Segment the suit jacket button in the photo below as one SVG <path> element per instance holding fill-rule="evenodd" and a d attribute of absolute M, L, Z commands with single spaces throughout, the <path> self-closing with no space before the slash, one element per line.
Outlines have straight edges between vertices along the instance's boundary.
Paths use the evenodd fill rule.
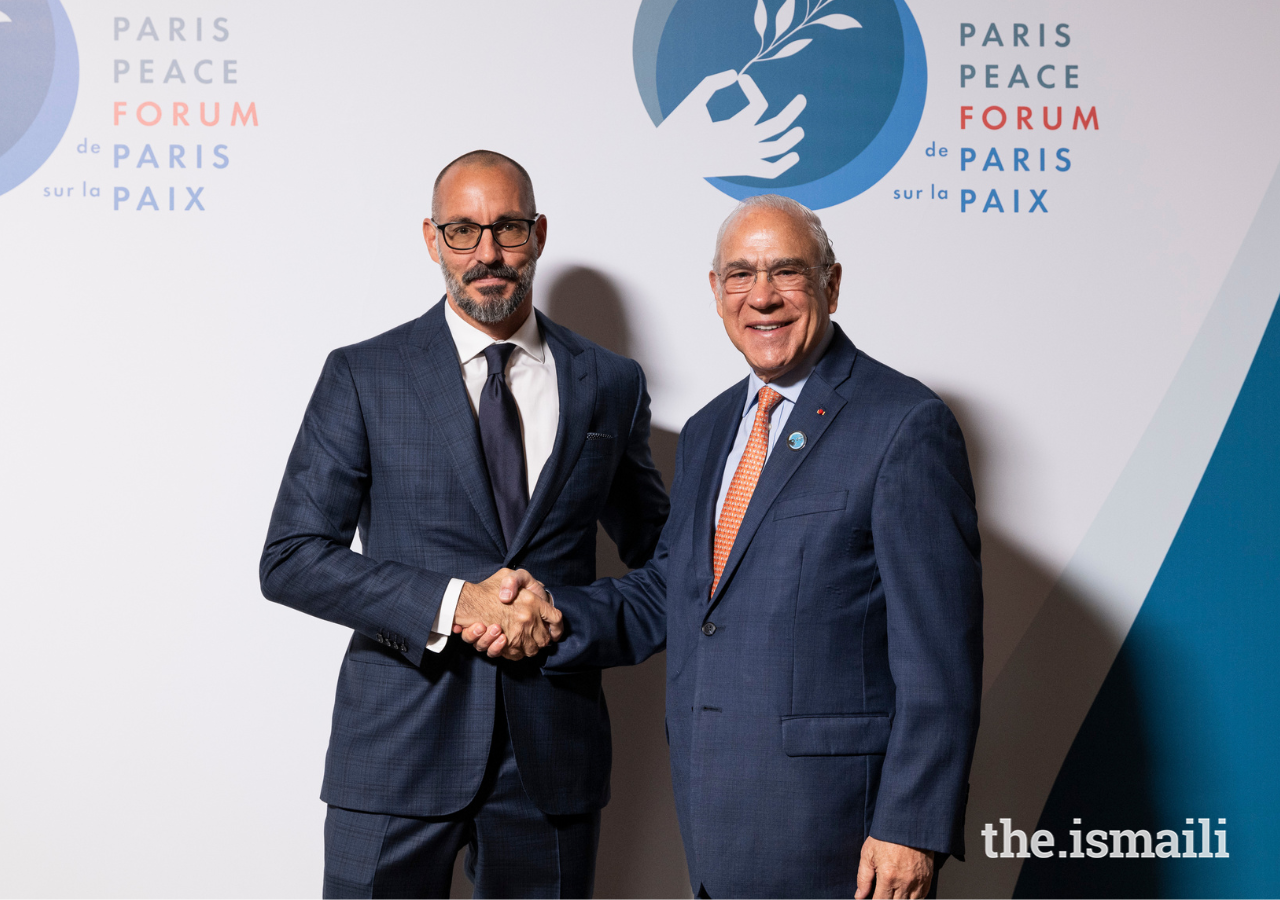
<path fill-rule="evenodd" d="M 717 631 L 717 626 L 712 622 L 706 622 L 701 629 L 702 633 L 708 637 L 713 635 Z"/>

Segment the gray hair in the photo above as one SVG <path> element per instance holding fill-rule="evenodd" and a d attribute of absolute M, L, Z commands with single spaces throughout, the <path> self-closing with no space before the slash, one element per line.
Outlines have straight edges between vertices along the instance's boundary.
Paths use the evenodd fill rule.
<path fill-rule="evenodd" d="M 765 194 L 746 198 L 737 205 L 721 225 L 717 234 L 712 269 L 718 272 L 721 264 L 721 249 L 724 237 L 730 228 L 743 214 L 756 209 L 772 209 L 786 213 L 799 220 L 808 231 L 812 240 L 817 264 L 828 267 L 837 262 L 831 241 L 817 214 L 802 204 L 790 198 L 775 194 Z M 824 268 L 819 274 L 818 280 L 820 287 L 825 287 L 830 269 Z"/>

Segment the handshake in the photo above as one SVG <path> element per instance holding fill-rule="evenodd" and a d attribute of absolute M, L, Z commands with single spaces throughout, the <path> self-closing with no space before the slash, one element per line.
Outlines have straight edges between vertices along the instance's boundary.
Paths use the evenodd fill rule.
<path fill-rule="evenodd" d="M 563 634 L 563 616 L 555 607 L 544 586 L 523 569 L 515 571 L 503 568 L 479 584 L 465 583 L 460 594 L 454 616 L 453 632 L 492 658 L 502 657 L 513 661 L 534 656 L 552 642 L 560 640 Z"/>

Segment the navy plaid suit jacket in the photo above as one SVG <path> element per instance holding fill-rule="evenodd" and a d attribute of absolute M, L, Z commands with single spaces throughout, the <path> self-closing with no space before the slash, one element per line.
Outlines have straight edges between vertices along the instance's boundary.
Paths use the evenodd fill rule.
<path fill-rule="evenodd" d="M 667 724 L 676 801 L 692 882 L 714 896 L 853 896 L 861 846 L 866 836 L 962 857 L 967 781 L 978 726 L 982 655 L 982 590 L 975 500 L 963 438 L 951 411 L 926 387 L 861 353 L 838 328 L 832 344 L 813 372 L 761 474 L 715 594 L 711 596 L 714 503 L 747 395 L 745 379 L 692 416 L 680 436 L 669 519 L 652 562 L 622 579 L 552 590 L 573 630 L 546 661 L 548 672 L 637 663 L 666 646 L 667 654 Z M 804 446 L 791 450 L 786 437 L 803 432 Z"/>
<path fill-rule="evenodd" d="M 322 795 L 326 803 L 357 810 L 408 816 L 447 815 L 467 806 L 480 788 L 494 729 L 497 679 L 501 677 L 509 729 L 523 784 L 536 805 L 548 814 L 576 814 L 602 808 L 608 801 L 611 754 L 609 722 L 598 669 L 554 679 L 542 676 L 535 661 L 492 661 L 453 637 L 442 654 L 425 651 L 432 624 L 450 577 L 480 582 L 502 566 L 525 567 L 546 583 L 587 584 L 595 578 L 596 522 L 601 522 L 629 566 L 640 566 L 650 558 L 667 515 L 668 500 L 648 449 L 650 410 L 643 372 L 633 360 L 615 355 L 536 314 L 557 370 L 560 415 L 554 448 L 532 493 L 525 518 L 511 546 L 505 546 L 475 423 L 441 301 L 423 316 L 373 339 L 330 353 L 304 417 L 276 501 L 259 571 L 265 597 L 355 630 L 339 674 Z M 364 553 L 349 549 L 358 527 Z"/>

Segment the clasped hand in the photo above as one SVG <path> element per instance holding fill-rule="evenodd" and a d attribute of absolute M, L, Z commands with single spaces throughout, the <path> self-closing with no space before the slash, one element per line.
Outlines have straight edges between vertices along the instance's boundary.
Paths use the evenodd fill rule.
<path fill-rule="evenodd" d="M 542 584 L 524 570 L 515 571 L 503 568 L 479 584 L 466 583 L 461 591 L 455 612 L 453 631 L 492 658 L 502 657 L 511 660 L 534 656 L 553 641 L 558 641 L 563 633 L 562 614 L 557 610 Z"/>

